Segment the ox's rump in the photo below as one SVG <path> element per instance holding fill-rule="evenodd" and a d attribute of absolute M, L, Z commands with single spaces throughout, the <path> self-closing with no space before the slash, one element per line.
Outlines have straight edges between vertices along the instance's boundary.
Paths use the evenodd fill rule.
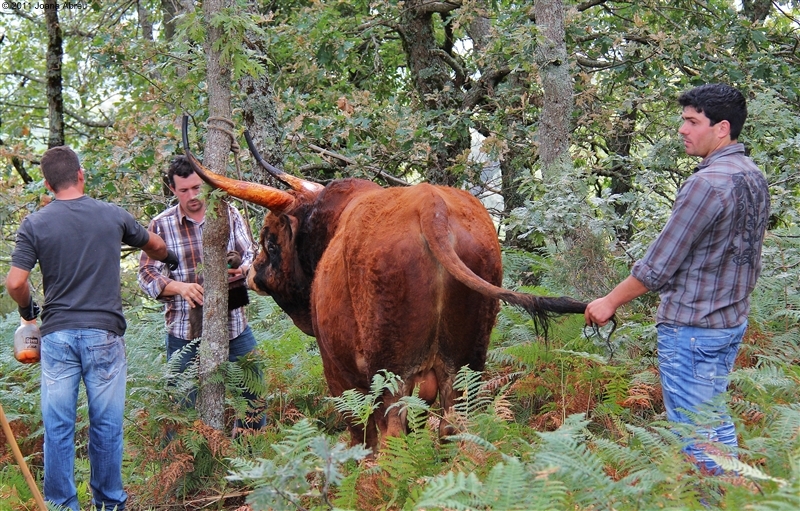
<path fill-rule="evenodd" d="M 336 233 L 317 267 L 311 299 L 315 334 L 322 352 L 325 372 L 333 393 L 350 388 L 368 389 L 372 375 L 384 368 L 402 377 L 409 386 L 425 381 L 425 394 L 430 394 L 430 374 L 435 374 L 438 388 L 451 386 L 453 376 L 461 366 L 467 365 L 476 370 L 483 369 L 490 335 L 499 307 L 498 300 L 472 290 L 455 279 L 432 254 L 421 228 L 421 211 L 433 206 L 434 198 L 445 202 L 450 210 L 450 236 L 455 250 L 473 272 L 495 285 L 500 284 L 502 273 L 499 247 L 491 220 L 478 201 L 465 192 L 426 185 L 379 190 L 359 198 L 343 213 Z M 403 393 L 408 394 L 413 389 L 405 388 Z"/>

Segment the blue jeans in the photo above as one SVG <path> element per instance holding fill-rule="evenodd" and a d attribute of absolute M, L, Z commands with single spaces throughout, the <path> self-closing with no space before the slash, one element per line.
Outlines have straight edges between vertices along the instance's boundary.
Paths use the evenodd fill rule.
<path fill-rule="evenodd" d="M 720 472 L 720 467 L 704 453 L 708 447 L 705 441 L 716 442 L 729 446 L 733 456 L 738 445 L 735 428 L 725 405 L 711 409 L 706 405 L 727 391 L 728 377 L 731 371 L 747 326 L 747 322 L 739 326 L 727 329 L 710 329 L 695 327 L 661 324 L 657 325 L 659 367 L 666 413 L 669 421 L 694 425 L 696 437 L 705 439 L 702 443 L 688 442 L 684 450 L 712 472 Z M 703 417 L 709 417 L 700 425 L 686 415 L 683 411 L 698 412 L 702 404 Z"/>
<path fill-rule="evenodd" d="M 199 343 L 184 339 L 168 334 L 166 338 L 167 358 L 171 365 L 182 373 L 196 357 Z M 250 326 L 246 326 L 242 333 L 229 342 L 229 361 L 234 362 L 245 356 L 253 350 L 257 343 Z M 247 389 L 243 389 L 242 394 L 248 402 L 250 410 L 247 414 L 246 424 L 242 425 L 237 418 L 237 426 L 255 429 L 262 429 L 266 423 L 266 417 L 258 403 L 258 396 Z M 194 406 L 197 390 L 193 390 L 185 400 L 185 405 Z M 181 357 L 176 366 L 172 358 L 179 351 Z M 190 347 L 182 352 L 188 346 Z"/>
<path fill-rule="evenodd" d="M 127 363 L 124 338 L 111 332 L 95 329 L 70 329 L 43 335 L 41 349 L 41 400 L 44 429 L 44 496 L 47 501 L 79 511 L 79 505 L 74 477 L 76 411 L 80 381 L 84 381 L 88 402 L 89 430 L 88 454 L 91 468 L 90 485 L 92 493 L 92 505 L 99 509 L 123 511 L 127 498 L 122 479 L 123 439 L 123 420 L 126 392 Z"/>

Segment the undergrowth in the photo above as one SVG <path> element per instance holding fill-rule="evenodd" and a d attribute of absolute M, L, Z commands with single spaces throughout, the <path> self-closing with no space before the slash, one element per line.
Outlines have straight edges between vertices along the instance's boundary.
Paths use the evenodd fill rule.
<path fill-rule="evenodd" d="M 750 326 L 730 381 L 728 400 L 739 436 L 738 460 L 724 462 L 732 475 L 713 477 L 700 472 L 681 453 L 681 438 L 664 418 L 650 300 L 641 301 L 621 310 L 615 333 L 585 331 L 580 315 L 557 320 L 546 343 L 535 335 L 529 316 L 516 309 L 503 306 L 493 333 L 485 372 L 460 371 L 457 382 L 460 398 L 449 420 L 459 432 L 446 440 L 437 438 L 439 411 L 413 396 L 400 400 L 411 425 L 406 436 L 385 439 L 378 454 L 349 446 L 342 415 L 364 420 L 391 386 L 393 375 L 382 372 L 369 395 L 329 398 L 315 341 L 299 332 L 271 300 L 253 295 L 248 316 L 259 344 L 256 355 L 240 364 L 226 366 L 226 431 L 216 431 L 197 421 L 195 412 L 181 403 L 194 383 L 193 371 L 170 379 L 164 353 L 164 330 L 162 313 L 134 301 L 127 310 L 129 372 L 125 435 L 126 443 L 125 476 L 132 511 L 203 508 L 273 510 L 509 510 L 574 509 L 589 510 L 713 509 L 800 510 L 800 364 L 798 297 L 794 279 L 785 277 L 795 252 L 777 236 L 765 248 L 765 270 L 754 296 Z M 17 364 L 10 348 L 0 351 L 0 398 L 26 460 L 41 486 L 41 418 L 39 413 L 38 366 Z M 34 509 L 32 497 L 8 448 L 0 449 L 0 510 Z M 247 410 L 239 391 L 246 386 L 262 394 L 269 424 L 263 432 L 231 438 L 230 424 Z M 82 395 L 76 438 L 77 466 L 81 503 L 89 502 L 85 399 Z M 527 273 L 546 272 L 542 259 L 526 262 L 518 254 L 512 267 Z M 0 318 L 0 335 L 9 340 L 19 322 L 15 313 Z M 550 275 L 545 288 L 525 288 L 541 295 L 566 293 Z M 535 281 L 508 275 L 505 282 Z M 258 366 L 265 379 L 253 378 Z"/>

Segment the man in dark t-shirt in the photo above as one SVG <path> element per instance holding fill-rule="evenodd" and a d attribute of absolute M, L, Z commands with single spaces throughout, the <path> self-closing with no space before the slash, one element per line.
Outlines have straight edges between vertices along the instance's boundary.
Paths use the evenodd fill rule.
<path fill-rule="evenodd" d="M 35 320 L 39 312 L 30 290 L 29 275 L 38 261 L 42 275 L 44 302 L 42 314 L 41 375 L 41 399 L 44 428 L 44 496 L 47 501 L 75 511 L 80 511 L 74 475 L 76 407 L 80 381 L 84 380 L 89 406 L 89 437 L 88 452 L 91 469 L 92 506 L 98 509 L 124 509 L 127 497 L 122 484 L 123 426 L 127 364 L 123 336 L 127 325 L 123 315 L 120 285 L 120 257 L 122 243 L 141 248 L 152 257 L 170 264 L 178 263 L 159 236 L 149 232 L 121 207 L 84 196 L 84 174 L 76 154 L 65 145 L 47 150 L 40 161 L 46 186 L 55 196 L 55 200 L 23 220 L 18 231 L 6 284 L 10 296 L 17 302 L 21 316 L 28 321 Z"/>

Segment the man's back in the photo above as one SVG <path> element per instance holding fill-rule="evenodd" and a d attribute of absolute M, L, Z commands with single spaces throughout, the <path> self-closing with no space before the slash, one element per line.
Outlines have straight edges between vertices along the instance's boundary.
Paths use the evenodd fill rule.
<path fill-rule="evenodd" d="M 73 200 L 57 200 L 24 219 L 18 233 L 12 264 L 26 270 L 32 269 L 38 259 L 41 270 L 46 300 L 42 316 L 42 334 L 46 335 L 56 329 L 83 328 L 102 328 L 123 335 L 125 328 L 120 292 L 120 276 L 119 265 L 122 242 L 135 246 L 144 246 L 150 235 L 127 212 L 116 206 L 84 196 Z"/>
<path fill-rule="evenodd" d="M 710 328 L 728 328 L 744 323 L 749 311 L 749 296 L 755 285 L 761 269 L 761 247 L 769 214 L 769 199 L 767 183 L 763 174 L 745 154 L 742 144 L 733 144 L 710 155 L 684 184 L 679 192 L 670 218 L 659 236 L 649 248 L 647 254 L 633 266 L 632 273 L 650 289 L 659 292 L 661 299 L 656 322 Z"/>

